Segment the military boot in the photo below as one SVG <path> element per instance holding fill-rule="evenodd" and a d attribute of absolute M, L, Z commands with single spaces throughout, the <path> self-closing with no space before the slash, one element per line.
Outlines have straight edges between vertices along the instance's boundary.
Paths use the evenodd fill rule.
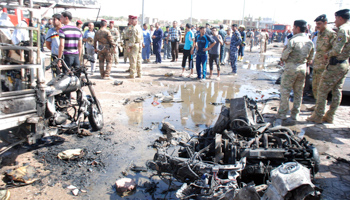
<path fill-rule="evenodd" d="M 334 115 L 333 115 L 326 113 L 322 118 L 322 122 L 326 122 L 332 124 L 333 124 L 334 119 Z"/>
<path fill-rule="evenodd" d="M 316 106 L 311 106 L 313 107 L 307 108 L 307 111 L 314 111 Z"/>
<path fill-rule="evenodd" d="M 322 117 L 318 116 L 314 111 L 311 116 L 306 119 L 306 121 L 308 121 L 316 123 L 322 123 Z"/>

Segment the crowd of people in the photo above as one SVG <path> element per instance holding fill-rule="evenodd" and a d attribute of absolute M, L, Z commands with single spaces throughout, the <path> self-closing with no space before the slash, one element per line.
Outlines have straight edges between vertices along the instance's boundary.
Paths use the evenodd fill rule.
<path fill-rule="evenodd" d="M 77 22 L 76 26 L 71 25 L 72 14 L 68 12 L 53 15 L 51 28 L 46 35 L 46 45 L 52 52 L 52 56 L 61 58 L 64 54 L 64 59 L 68 66 L 79 66 L 82 50 L 82 42 L 86 43 L 87 53 L 90 57 L 92 74 L 95 68 L 96 53 L 98 53 L 101 78 L 110 79 L 110 75 L 112 59 L 118 64 L 118 55 L 116 51 L 118 38 L 122 35 L 125 50 L 124 59 L 128 58 L 130 62 L 130 78 L 142 77 L 142 62 L 149 63 L 151 54 L 155 54 L 156 58 L 154 64 L 162 63 L 162 60 L 169 59 L 173 62 L 177 62 L 179 57 L 179 43 L 184 42 L 183 56 L 181 64 L 182 70 L 180 77 L 185 76 L 186 62 L 190 71 L 188 77 L 203 80 L 213 78 L 214 64 L 217 70 L 216 80 L 220 80 L 220 66 L 229 63 L 232 69 L 231 74 L 237 76 L 237 61 L 243 61 L 246 45 L 250 48 L 260 44 L 260 53 L 265 53 L 268 42 L 272 43 L 276 39 L 285 44 L 280 62 L 285 64 L 281 82 L 281 103 L 275 124 L 276 126 L 281 125 L 286 118 L 289 108 L 288 100 L 290 93 L 294 91 L 294 101 L 290 116 L 290 120 L 297 120 L 300 111 L 306 74 L 306 64 L 313 67 L 314 71 L 313 80 L 313 94 L 317 101 L 312 116 L 307 120 L 318 123 L 327 122 L 333 123 L 335 112 L 341 101 L 341 90 L 349 67 L 350 37 L 349 10 L 345 9 L 335 13 L 336 19 L 335 24 L 338 29 L 337 33 L 327 27 L 327 19 L 324 14 L 315 19 L 317 34 L 305 34 L 310 30 L 305 20 L 295 20 L 293 30 L 281 35 L 271 33 L 266 30 L 245 30 L 245 26 L 234 24 L 225 30 L 223 26 L 218 27 L 202 26 L 194 26 L 187 23 L 184 28 L 175 21 L 172 27 L 167 26 L 164 32 L 158 22 L 148 30 L 148 24 L 142 24 L 143 30 L 138 24 L 137 16 L 129 16 L 129 22 L 122 34 L 113 29 L 115 23 L 111 20 L 108 30 L 106 20 L 101 20 L 101 28 L 96 32 L 93 23 L 89 23 L 88 28 L 83 34 L 79 28 L 81 22 Z M 333 94 L 330 109 L 325 114 L 326 97 L 331 90 Z M 207 62 L 209 62 L 209 74 L 207 77 Z M 161 48 L 165 50 L 162 58 L 161 54 Z M 196 68 L 196 75 L 194 71 L 194 59 Z M 103 65 L 106 60 L 106 67 Z"/>

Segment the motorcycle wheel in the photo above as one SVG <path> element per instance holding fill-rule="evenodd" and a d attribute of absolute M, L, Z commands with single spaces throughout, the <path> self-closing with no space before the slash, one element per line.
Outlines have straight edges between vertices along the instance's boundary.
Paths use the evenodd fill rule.
<path fill-rule="evenodd" d="M 103 116 L 102 112 L 100 112 L 97 105 L 100 105 L 99 101 L 96 98 L 96 102 L 91 102 L 91 104 L 89 108 L 89 117 L 88 115 L 89 122 L 91 126 L 93 131 L 97 131 L 102 129 L 104 125 Z"/>

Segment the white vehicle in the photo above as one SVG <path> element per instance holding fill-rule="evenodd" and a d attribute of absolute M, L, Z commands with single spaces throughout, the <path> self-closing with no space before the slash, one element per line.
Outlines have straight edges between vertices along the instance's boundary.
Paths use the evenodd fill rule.
<path fill-rule="evenodd" d="M 345 80 L 343 87 L 343 94 L 346 95 L 350 95 L 350 73 L 348 73 Z"/>

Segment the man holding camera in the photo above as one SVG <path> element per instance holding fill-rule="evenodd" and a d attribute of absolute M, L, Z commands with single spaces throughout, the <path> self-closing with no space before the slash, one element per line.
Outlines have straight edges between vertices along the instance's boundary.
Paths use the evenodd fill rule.
<path fill-rule="evenodd" d="M 347 74 L 349 69 L 350 43 L 350 24 L 349 20 L 350 16 L 350 9 L 344 9 L 336 12 L 335 15 L 335 24 L 339 29 L 332 45 L 332 49 L 326 54 L 324 54 L 323 59 L 328 60 L 329 58 L 329 63 L 322 75 L 319 86 L 319 89 L 317 93 L 317 100 L 315 110 L 312 114 L 307 120 L 312 122 L 319 123 L 326 122 L 333 123 L 335 113 L 340 104 L 342 97 L 342 88 Z M 325 113 L 326 102 L 328 94 L 332 90 L 332 101 L 329 110 Z"/>

